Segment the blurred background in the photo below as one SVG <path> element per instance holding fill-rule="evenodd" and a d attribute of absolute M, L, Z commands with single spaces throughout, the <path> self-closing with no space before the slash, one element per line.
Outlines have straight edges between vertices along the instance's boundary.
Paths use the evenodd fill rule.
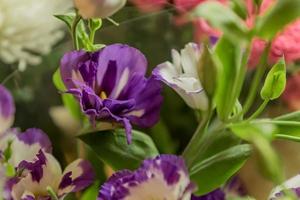
<path fill-rule="evenodd" d="M 57 41 L 50 52 L 43 55 L 40 64 L 34 65 L 27 63 L 24 71 L 20 69 L 20 63 L 16 62 L 9 64 L 0 59 L 0 81 L 12 92 L 15 99 L 16 107 L 15 127 L 19 127 L 23 130 L 33 127 L 41 128 L 49 135 L 54 146 L 54 154 L 64 165 L 74 158 L 74 152 L 76 152 L 74 137 L 78 131 L 78 124 L 62 106 L 61 98 L 61 94 L 57 91 L 52 82 L 52 76 L 59 66 L 60 59 L 64 52 L 72 50 L 72 43 L 67 29 L 62 24 L 60 25 L 66 34 Z M 103 27 L 97 32 L 96 39 L 96 43 L 108 44 L 117 43 L 124 43 L 140 49 L 148 59 L 149 76 L 152 69 L 161 63 L 171 59 L 170 55 L 172 48 L 179 49 L 183 48 L 185 44 L 194 40 L 192 24 L 189 23 L 179 26 L 174 23 L 174 9 L 171 8 L 159 11 L 148 13 L 142 13 L 137 8 L 129 4 L 112 18 L 121 25 L 116 26 L 107 20 L 103 20 Z M 161 113 L 161 120 L 153 129 L 146 130 L 156 143 L 161 153 L 180 153 L 188 142 L 197 124 L 195 115 L 193 112 L 174 91 L 167 87 L 164 87 L 163 95 L 164 101 Z M 240 176 L 248 191 L 259 199 L 265 199 L 272 186 L 259 175 L 255 166 L 251 159 L 243 169 Z M 300 154 L 297 153 L 300 149 L 300 144 L 292 143 L 277 142 L 276 145 L 285 164 L 287 176 L 290 177 L 300 172 Z M 283 102 L 279 101 L 272 104 L 268 114 L 275 115 L 286 112 L 287 108 Z M 0 22 L 0 42 L 1 40 L 1 26 Z M 44 37 L 42 33 L 36 37 Z M 50 20 L 57 20 L 53 16 Z M 32 23 L 29 21 L 24 21 L 24 23 Z"/>

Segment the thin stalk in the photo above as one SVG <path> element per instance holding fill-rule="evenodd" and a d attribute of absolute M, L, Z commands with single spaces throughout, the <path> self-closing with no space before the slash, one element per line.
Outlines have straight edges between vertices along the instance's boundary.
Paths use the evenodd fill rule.
<path fill-rule="evenodd" d="M 79 50 L 79 42 L 77 36 L 77 26 L 81 19 L 81 17 L 76 11 L 76 16 L 74 20 L 72 25 L 71 32 L 73 42 L 73 46 L 75 50 Z"/>
<path fill-rule="evenodd" d="M 244 104 L 242 113 L 243 115 L 247 113 L 251 107 L 255 99 L 258 87 L 265 72 L 267 68 L 267 63 L 268 59 L 269 51 L 271 47 L 271 43 L 268 43 L 261 58 L 260 63 L 256 72 L 254 78 L 252 82 L 248 96 L 247 96 L 245 104 Z"/>
<path fill-rule="evenodd" d="M 256 113 L 254 113 L 250 116 L 248 120 L 251 120 L 256 118 L 262 113 L 269 102 L 269 100 L 265 100 L 255 112 Z"/>
<path fill-rule="evenodd" d="M 247 70 L 247 64 L 249 57 L 251 49 L 251 46 L 249 45 L 248 44 L 245 52 L 242 58 L 241 63 L 240 69 L 238 73 L 237 78 L 234 85 L 232 90 L 235 91 L 235 95 L 232 98 L 230 108 L 232 108 L 235 104 L 237 99 L 239 98 L 242 88 L 245 78 Z"/>
<path fill-rule="evenodd" d="M 202 120 L 199 124 L 193 136 L 185 149 L 182 154 L 182 156 L 186 159 L 187 165 L 189 168 L 194 161 L 194 156 L 195 154 L 196 156 L 199 149 L 202 144 L 202 141 L 206 138 L 205 133 L 207 128 L 208 122 L 209 122 L 212 115 L 212 111 L 211 107 L 209 107 L 208 111 Z M 192 155 L 194 155 L 193 156 L 189 156 Z"/>

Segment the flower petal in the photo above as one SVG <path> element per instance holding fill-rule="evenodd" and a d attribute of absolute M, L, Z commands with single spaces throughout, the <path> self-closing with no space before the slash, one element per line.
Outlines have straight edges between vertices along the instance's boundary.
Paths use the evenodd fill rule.
<path fill-rule="evenodd" d="M 141 168 L 134 172 L 126 171 L 122 171 L 117 173 L 113 176 L 101 187 L 98 200 L 121 199 L 125 200 L 154 199 L 177 200 L 177 199 L 190 200 L 191 195 L 195 188 L 189 179 L 188 173 L 182 158 L 170 155 L 162 155 L 152 159 L 145 160 Z"/>
<path fill-rule="evenodd" d="M 23 133 L 17 134 L 11 145 L 11 148 L 12 152 L 11 157 L 9 161 L 13 166 L 18 166 L 20 162 L 24 160 L 28 161 L 32 161 L 34 159 L 41 149 L 47 153 L 51 153 L 52 151 L 52 146 L 50 141 L 47 135 L 42 130 L 34 128 L 32 128 L 27 130 Z"/>
<path fill-rule="evenodd" d="M 58 193 L 59 197 L 61 197 L 67 194 L 72 192 L 76 192 L 85 188 L 91 184 L 93 182 L 95 175 L 93 171 L 92 167 L 90 163 L 84 160 L 80 159 L 78 159 L 70 164 L 65 170 L 59 185 L 59 189 Z"/>
<path fill-rule="evenodd" d="M 14 120 L 15 108 L 14 102 L 12 97 L 10 93 L 4 86 L 0 85 L 0 134 L 2 134 L 12 126 Z"/>
<path fill-rule="evenodd" d="M 22 174 L 11 182 L 10 187 L 10 194 L 12 197 L 12 199 L 19 199 L 25 194 L 29 192 L 35 195 L 36 198 L 41 197 L 47 197 L 48 193 L 47 191 L 47 187 L 51 187 L 56 192 L 58 188 L 59 181 L 62 175 L 62 171 L 58 162 L 51 154 L 45 153 L 41 150 L 40 150 L 35 159 L 31 162 L 26 161 L 22 161 L 18 167 L 18 171 Z"/>

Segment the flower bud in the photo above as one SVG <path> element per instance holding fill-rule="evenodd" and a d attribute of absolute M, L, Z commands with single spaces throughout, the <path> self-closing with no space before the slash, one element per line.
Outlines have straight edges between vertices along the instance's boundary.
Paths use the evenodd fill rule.
<path fill-rule="evenodd" d="M 126 0 L 74 0 L 75 5 L 78 10 L 79 10 L 79 14 L 84 18 L 105 18 L 109 17 L 125 6 L 126 2 Z"/>

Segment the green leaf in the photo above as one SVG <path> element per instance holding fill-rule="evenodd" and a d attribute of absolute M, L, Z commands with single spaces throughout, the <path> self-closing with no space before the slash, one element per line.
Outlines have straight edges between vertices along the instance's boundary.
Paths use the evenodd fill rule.
<path fill-rule="evenodd" d="M 74 118 L 80 120 L 82 119 L 82 114 L 81 109 L 79 104 L 73 96 L 74 95 L 63 93 L 62 96 L 62 100 L 64 105 L 69 111 Z M 55 86 L 59 91 L 66 91 L 66 88 L 63 82 L 61 76 L 60 71 L 61 70 L 57 69 L 52 78 Z"/>
<path fill-rule="evenodd" d="M 261 95 L 262 99 L 267 100 L 273 100 L 278 98 L 284 91 L 286 84 L 286 68 L 284 59 L 280 59 L 273 67 L 270 71 L 267 76 L 263 87 L 261 91 Z"/>
<path fill-rule="evenodd" d="M 298 0 L 280 0 L 275 2 L 277 3 L 264 15 L 258 18 L 258 20 L 256 26 L 257 35 L 267 40 L 270 40 L 288 24 L 300 17 L 300 1 Z"/>
<path fill-rule="evenodd" d="M 198 66 L 198 72 L 200 80 L 206 93 L 209 97 L 213 97 L 215 91 L 217 79 L 217 68 L 213 60 L 213 59 L 212 55 L 208 46 L 203 46 L 203 50 Z"/>
<path fill-rule="evenodd" d="M 133 170 L 138 168 L 144 159 L 154 157 L 158 155 L 159 153 L 156 147 L 151 138 L 147 135 L 141 132 L 136 131 L 132 131 L 132 142 L 129 146 L 127 143 L 125 130 L 121 129 L 114 130 L 101 131 L 80 135 L 79 138 L 89 146 L 97 155 L 99 159 L 100 159 L 112 167 L 114 170 L 129 169 Z"/>
<path fill-rule="evenodd" d="M 211 2 L 203 3 L 196 7 L 192 13 L 192 17 L 201 17 L 205 19 L 214 27 L 219 29 L 233 42 L 248 40 L 248 29 L 243 20 L 229 8 L 217 2 Z"/>
<path fill-rule="evenodd" d="M 240 70 L 244 70 L 241 67 L 242 52 L 243 52 L 240 45 L 234 44 L 224 37 L 222 37 L 218 42 L 215 49 L 215 62 L 217 66 L 217 88 L 215 96 L 216 105 L 218 114 L 222 120 L 226 120 L 230 115 L 236 102 L 240 92 L 241 88 L 241 84 L 237 83 L 240 77 Z"/>
<path fill-rule="evenodd" d="M 85 191 L 82 195 L 80 199 L 81 200 L 93 200 L 97 199 L 99 192 L 100 184 L 98 181 L 96 182 L 91 186 L 87 189 Z"/>
<path fill-rule="evenodd" d="M 258 134 L 264 136 L 268 141 L 272 141 L 275 137 L 275 133 L 276 134 L 278 130 L 277 130 L 276 126 L 270 123 L 260 123 L 260 124 L 248 122 L 242 122 L 240 123 L 234 124 L 230 126 L 231 129 L 235 135 L 244 140 L 249 142 L 253 142 L 257 136 Z"/>
<path fill-rule="evenodd" d="M 255 123 L 247 122 L 244 122 L 236 124 L 230 126 L 231 130 L 239 137 L 253 144 L 258 152 L 259 158 L 259 165 L 260 163 L 262 173 L 268 178 L 276 183 L 280 183 L 283 179 L 281 162 L 279 158 L 274 150 L 271 145 L 272 140 L 274 139 L 276 134 L 278 130 L 277 127 L 272 124 Z"/>
<path fill-rule="evenodd" d="M 237 0 L 233 0 L 229 3 L 231 3 L 231 6 L 234 12 L 240 17 L 245 20 L 248 16 L 248 13 L 245 1 Z"/>
<path fill-rule="evenodd" d="M 69 14 L 61 15 L 54 15 L 56 18 L 62 21 L 66 24 L 70 31 L 72 29 L 72 25 L 74 20 L 76 16 L 76 14 L 74 13 L 67 13 Z"/>
<path fill-rule="evenodd" d="M 203 139 L 201 145 L 198 149 L 197 153 L 194 157 L 195 163 L 194 161 L 190 167 L 190 171 L 192 172 L 191 180 L 198 184 L 198 188 L 197 195 L 205 194 L 219 187 L 223 184 L 237 172 L 243 164 L 246 159 L 250 153 L 247 148 L 242 148 L 243 151 L 236 151 L 235 154 L 228 154 L 233 153 L 232 149 L 238 148 L 240 141 L 240 139 L 230 132 L 226 131 L 221 132 L 209 131 L 204 134 L 205 139 Z M 193 155 L 186 155 L 187 157 L 191 157 Z"/>
<path fill-rule="evenodd" d="M 300 111 L 296 111 L 294 112 L 293 112 L 279 116 L 275 118 L 275 120 L 279 120 L 292 121 L 300 121 Z"/>
<path fill-rule="evenodd" d="M 191 168 L 191 173 L 190 171 L 192 181 L 193 181 L 197 184 L 199 188 L 196 194 L 201 195 L 206 193 L 215 189 L 223 184 L 237 172 L 243 165 L 251 153 L 251 146 L 246 144 L 234 146 L 218 153 L 206 159 L 199 162 Z"/>

